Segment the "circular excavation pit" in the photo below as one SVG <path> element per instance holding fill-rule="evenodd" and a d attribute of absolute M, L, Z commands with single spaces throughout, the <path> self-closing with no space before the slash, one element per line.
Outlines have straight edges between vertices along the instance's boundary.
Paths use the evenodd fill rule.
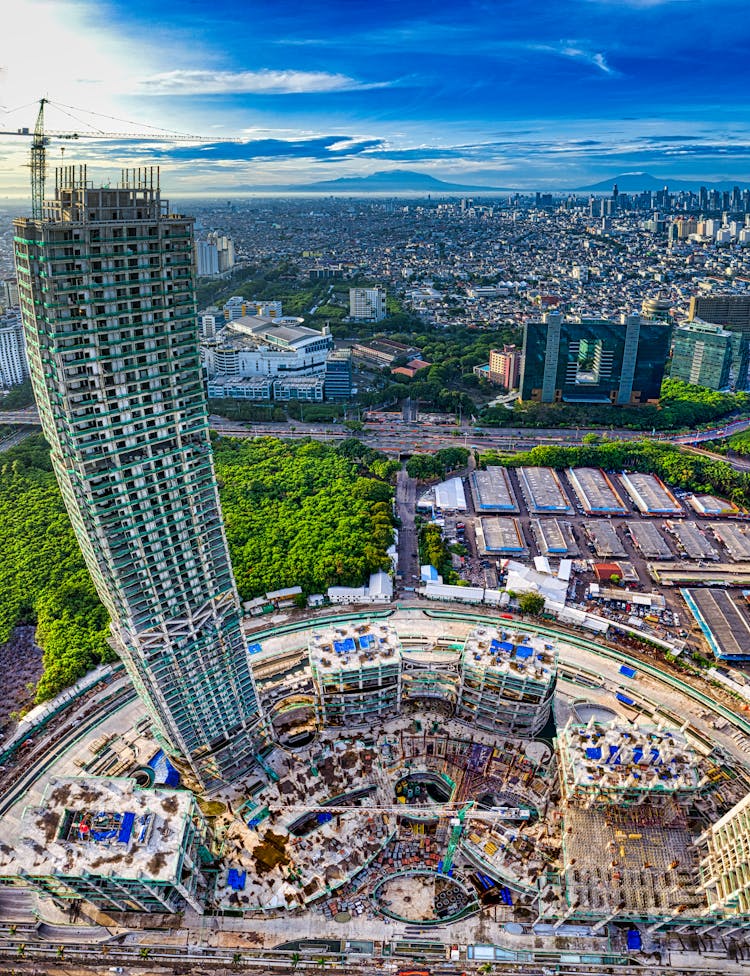
<path fill-rule="evenodd" d="M 477 909 L 476 897 L 454 878 L 428 871 L 413 871 L 388 876 L 373 888 L 372 901 L 375 908 L 380 914 L 401 921 L 429 924 L 441 924 L 455 920 Z"/>

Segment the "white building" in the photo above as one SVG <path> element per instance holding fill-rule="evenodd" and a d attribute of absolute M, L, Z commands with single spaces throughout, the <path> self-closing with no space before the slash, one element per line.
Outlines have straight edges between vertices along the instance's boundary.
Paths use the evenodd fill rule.
<path fill-rule="evenodd" d="M 386 317 L 386 293 L 384 289 L 378 288 L 363 288 L 359 287 L 349 289 L 350 309 L 350 316 L 355 319 L 370 321 L 380 321 Z"/>
<path fill-rule="evenodd" d="M 196 241 L 195 247 L 197 274 L 201 277 L 211 277 L 231 271 L 235 263 L 235 249 L 232 239 L 217 232 L 208 233 L 206 241 Z"/>
<path fill-rule="evenodd" d="M 210 277 L 219 275 L 219 267 L 218 250 L 215 245 L 209 241 L 195 241 L 196 268 L 198 277 Z"/>
<path fill-rule="evenodd" d="M 326 326 L 321 332 L 302 325 L 302 319 L 290 317 L 273 319 L 259 316 L 242 316 L 222 325 L 215 322 L 216 332 L 210 338 L 202 325 L 201 358 L 206 371 L 209 398 L 268 399 L 272 397 L 284 400 L 296 399 L 319 402 L 323 399 L 325 368 L 334 342 Z M 208 312 L 201 316 L 202 323 Z"/>
<path fill-rule="evenodd" d="M 235 247 L 232 239 L 217 232 L 208 233 L 208 242 L 216 248 L 218 263 L 218 271 L 221 274 L 231 271 L 235 263 Z"/>
<path fill-rule="evenodd" d="M 20 384 L 29 374 L 20 310 L 15 309 L 0 315 L 0 387 L 9 388 Z"/>
<path fill-rule="evenodd" d="M 393 598 L 393 583 L 388 573 L 381 570 L 371 574 L 367 586 L 355 587 L 333 586 L 328 588 L 327 594 L 329 601 L 333 604 L 345 605 L 371 603 L 391 603 Z"/>

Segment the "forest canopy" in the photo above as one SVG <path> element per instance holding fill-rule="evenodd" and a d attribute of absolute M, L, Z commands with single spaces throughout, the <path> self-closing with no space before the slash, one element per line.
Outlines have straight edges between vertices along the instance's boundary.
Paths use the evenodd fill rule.
<path fill-rule="evenodd" d="M 392 488 L 386 480 L 393 474 L 393 461 L 351 439 L 335 446 L 314 442 L 288 443 L 270 437 L 252 441 L 221 438 L 214 441 L 216 469 L 231 555 L 241 597 L 245 600 L 274 588 L 298 584 L 309 594 L 336 583 L 361 585 L 373 570 L 390 567 L 386 551 L 393 539 Z M 48 700 L 98 663 L 115 657 L 108 644 L 108 616 L 96 594 L 78 546 L 51 468 L 48 448 L 41 435 L 35 435 L 0 456 L 0 642 L 7 641 L 18 623 L 37 623 L 37 639 L 44 652 L 44 671 L 37 688 L 36 701 Z"/>

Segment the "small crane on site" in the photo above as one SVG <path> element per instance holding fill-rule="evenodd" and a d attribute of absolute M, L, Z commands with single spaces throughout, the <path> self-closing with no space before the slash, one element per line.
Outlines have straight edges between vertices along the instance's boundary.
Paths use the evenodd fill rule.
<path fill-rule="evenodd" d="M 33 133 L 28 127 L 11 130 L 0 130 L 0 136 L 23 137 L 31 137 L 30 158 L 32 213 L 32 219 L 41 219 L 44 201 L 46 168 L 46 148 L 51 138 L 67 140 L 90 139 L 108 139 L 135 140 L 199 142 L 214 142 L 212 138 L 164 130 L 149 125 L 150 132 L 108 132 L 94 127 L 94 131 L 69 131 L 45 130 L 45 106 L 51 105 L 78 122 L 67 109 L 130 124 L 137 124 L 124 120 L 57 103 L 41 97 Z"/>

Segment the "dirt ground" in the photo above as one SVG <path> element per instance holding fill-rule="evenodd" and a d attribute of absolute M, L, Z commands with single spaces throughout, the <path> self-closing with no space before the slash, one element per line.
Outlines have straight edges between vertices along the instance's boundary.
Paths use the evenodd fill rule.
<path fill-rule="evenodd" d="M 31 626 L 18 626 L 7 643 L 0 644 L 0 686 L 2 690 L 0 697 L 0 730 L 9 724 L 11 713 L 23 707 L 33 705 L 34 688 L 42 672 L 42 651 L 34 642 L 35 627 Z M 30 682 L 33 686 L 30 692 L 27 688 Z"/>

